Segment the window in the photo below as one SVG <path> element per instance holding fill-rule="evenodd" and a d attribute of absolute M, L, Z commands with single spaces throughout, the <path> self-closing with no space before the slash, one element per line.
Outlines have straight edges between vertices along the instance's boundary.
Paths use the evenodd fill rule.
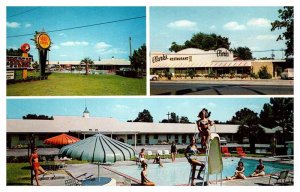
<path fill-rule="evenodd" d="M 155 134 L 154 137 L 154 139 L 158 139 L 158 134 Z"/>
<path fill-rule="evenodd" d="M 147 135 L 145 135 L 145 143 L 148 144 L 149 144 L 149 136 Z"/>
<path fill-rule="evenodd" d="M 128 136 L 127 134 L 127 139 L 130 140 L 132 140 L 132 135 L 130 133 Z"/>
<path fill-rule="evenodd" d="M 140 144 L 141 144 L 141 135 L 137 135 L 137 143 Z"/>
<path fill-rule="evenodd" d="M 186 137 L 188 136 L 185 134 L 182 136 L 182 143 L 185 144 L 187 143 Z"/>
<path fill-rule="evenodd" d="M 178 143 L 178 135 L 175 135 L 175 143 Z"/>
<path fill-rule="evenodd" d="M 19 141 L 25 141 L 27 139 L 26 135 L 19 135 Z"/>
<path fill-rule="evenodd" d="M 92 129 L 89 129 L 89 131 L 92 131 Z"/>
<path fill-rule="evenodd" d="M 98 129 L 95 129 L 96 132 L 98 132 Z"/>

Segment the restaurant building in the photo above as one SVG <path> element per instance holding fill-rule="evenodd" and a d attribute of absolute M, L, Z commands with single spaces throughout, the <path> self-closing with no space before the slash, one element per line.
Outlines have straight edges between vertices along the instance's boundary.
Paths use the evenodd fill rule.
<path fill-rule="evenodd" d="M 175 53 L 151 52 L 151 66 L 150 66 L 152 74 L 163 74 L 166 72 L 170 72 L 174 77 L 178 76 L 185 75 L 188 70 L 194 70 L 196 75 L 203 75 L 214 74 L 218 76 L 231 74 L 250 75 L 251 72 L 257 74 L 261 67 L 266 66 L 269 73 L 275 78 L 279 77 L 282 71 L 287 68 L 292 66 L 288 66 L 285 60 L 242 60 L 235 58 L 232 52 L 224 48 L 220 48 L 216 50 L 211 50 L 205 51 L 200 49 L 192 48 L 188 48 L 182 50 Z"/>

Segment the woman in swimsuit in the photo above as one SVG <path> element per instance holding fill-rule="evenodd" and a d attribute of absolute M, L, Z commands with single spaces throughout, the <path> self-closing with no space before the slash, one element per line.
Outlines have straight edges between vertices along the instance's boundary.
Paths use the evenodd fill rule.
<path fill-rule="evenodd" d="M 144 162 L 145 160 L 145 150 L 146 149 L 142 148 L 140 153 L 139 154 L 139 158 L 140 162 Z"/>
<path fill-rule="evenodd" d="M 263 164 L 262 159 L 257 160 L 259 161 L 259 163 L 256 168 L 256 170 L 249 176 L 253 177 L 264 176 L 265 175 L 265 171 L 264 168 L 265 168 Z"/>
<path fill-rule="evenodd" d="M 246 179 L 246 176 L 244 175 L 245 169 L 243 163 L 244 162 L 239 161 L 238 163 L 238 167 L 236 169 L 234 176 L 230 177 L 231 178 L 226 177 L 226 179 L 230 180 L 237 179 Z"/>
<path fill-rule="evenodd" d="M 171 147 L 171 154 L 172 162 L 174 162 L 176 157 L 177 152 L 177 148 L 175 143 L 173 140 Z"/>
<path fill-rule="evenodd" d="M 147 176 L 147 163 L 143 162 L 141 164 L 142 169 L 141 174 L 141 184 L 145 186 L 155 186 L 155 183 L 151 182 L 146 176 Z"/>
<path fill-rule="evenodd" d="M 207 143 L 210 132 L 209 131 L 209 126 L 211 126 L 213 125 L 213 121 L 209 120 L 210 115 L 211 113 L 206 109 L 204 108 L 199 112 L 198 117 L 199 118 L 201 118 L 197 121 L 197 125 L 199 133 L 201 136 L 201 142 L 202 148 L 207 148 Z"/>
<path fill-rule="evenodd" d="M 160 167 L 163 167 L 159 153 L 156 153 L 156 157 L 154 159 L 153 163 L 159 164 Z"/>
<path fill-rule="evenodd" d="M 194 185 L 195 185 L 194 181 L 195 179 L 196 166 L 200 166 L 200 169 L 197 176 L 197 179 L 203 179 L 200 175 L 205 166 L 205 164 L 195 159 L 193 159 L 190 157 L 198 153 L 198 149 L 196 145 L 196 139 L 193 137 L 191 140 L 191 141 L 190 145 L 186 148 L 184 153 L 186 158 L 187 158 L 188 162 L 191 164 L 192 168 L 192 180 L 191 184 Z"/>
<path fill-rule="evenodd" d="M 30 164 L 31 167 L 32 165 L 35 174 L 35 178 L 37 185 L 41 185 L 39 184 L 38 175 L 41 174 L 45 174 L 46 172 L 40 165 L 37 152 L 37 148 L 34 148 L 34 152 L 31 154 L 29 162 Z"/>

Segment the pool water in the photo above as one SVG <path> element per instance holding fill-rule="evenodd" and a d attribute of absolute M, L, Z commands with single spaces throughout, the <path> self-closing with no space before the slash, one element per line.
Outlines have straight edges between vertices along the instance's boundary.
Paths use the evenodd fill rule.
<path fill-rule="evenodd" d="M 164 163 L 162 168 L 156 164 L 148 163 L 147 175 L 148 179 L 152 181 L 159 186 L 169 186 L 187 184 L 189 178 L 191 167 L 188 162 L 182 162 L 178 163 Z M 240 158 L 223 158 L 223 169 L 222 176 L 223 180 L 227 176 L 229 177 L 233 175 L 236 167 Z M 286 169 L 293 170 L 293 165 L 282 164 L 273 162 L 264 162 L 266 175 L 267 174 L 278 172 Z M 140 175 L 141 169 L 137 166 L 122 166 L 118 167 L 114 167 L 115 170 L 135 178 L 140 180 Z M 245 175 L 248 176 L 254 171 L 259 161 L 255 160 L 242 159 L 245 167 Z M 217 177 L 214 175 L 209 176 L 213 180 Z M 217 178 L 220 179 L 220 174 Z"/>

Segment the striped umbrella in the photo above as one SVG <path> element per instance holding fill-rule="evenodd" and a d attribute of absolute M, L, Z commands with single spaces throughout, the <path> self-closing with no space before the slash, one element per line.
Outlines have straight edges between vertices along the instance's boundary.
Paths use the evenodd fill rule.
<path fill-rule="evenodd" d="M 92 136 L 80 141 L 70 145 L 65 146 L 59 150 L 59 154 L 62 156 L 66 156 L 70 157 L 74 159 L 82 160 L 86 160 L 90 162 L 98 162 L 98 176 L 99 178 L 100 167 L 100 163 L 113 163 L 117 161 L 121 161 L 128 160 L 133 157 L 134 157 L 135 153 L 134 149 L 129 145 L 125 143 L 112 139 L 104 135 L 100 134 L 95 134 L 97 135 Z"/>
<path fill-rule="evenodd" d="M 61 145 L 66 145 L 74 143 L 79 141 L 81 140 L 77 138 L 66 134 L 63 134 L 44 140 L 44 144 Z"/>

